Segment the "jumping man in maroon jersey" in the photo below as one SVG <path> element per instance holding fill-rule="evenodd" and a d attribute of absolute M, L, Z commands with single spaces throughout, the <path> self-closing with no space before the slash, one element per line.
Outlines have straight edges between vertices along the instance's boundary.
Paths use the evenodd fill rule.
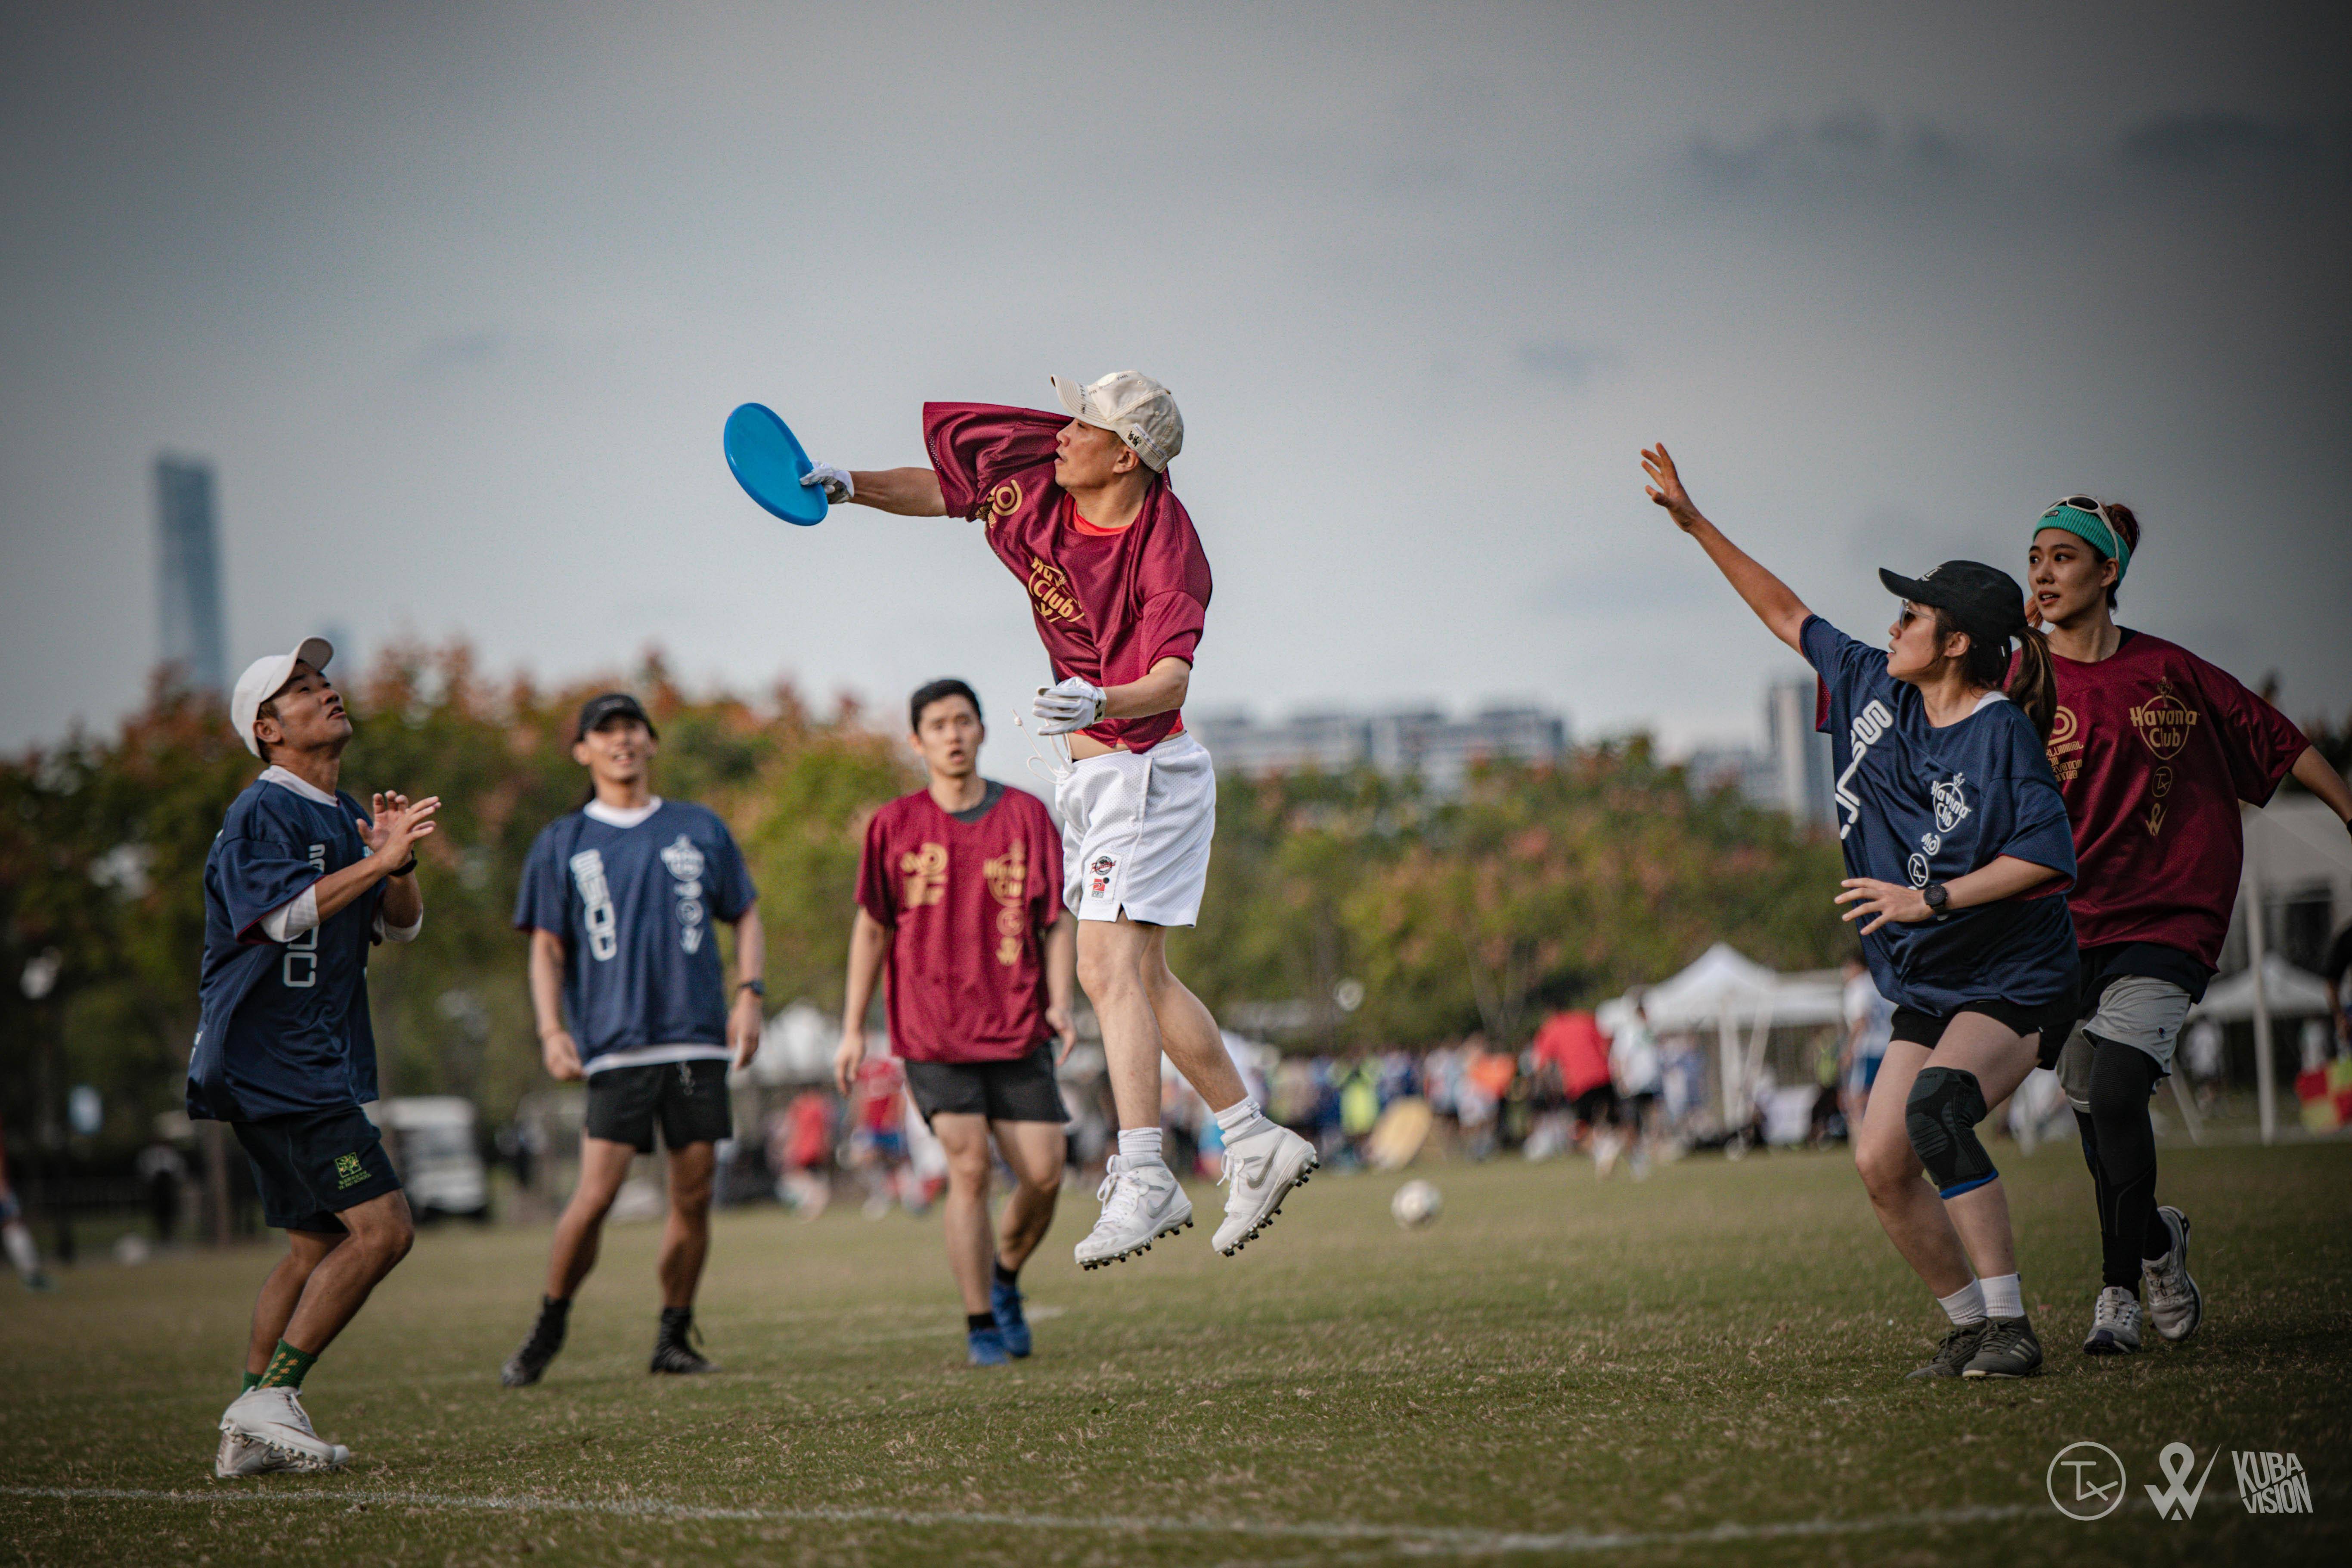
<path fill-rule="evenodd" d="M 885 805 L 868 823 L 861 853 L 836 1080 L 845 1097 L 867 1051 L 865 1022 L 877 974 L 886 973 L 889 1047 L 904 1064 L 908 1088 L 950 1162 L 945 1220 L 950 1264 L 963 1295 L 971 1363 L 992 1367 L 1032 1352 L 1017 1273 L 1051 1226 L 1065 1155 L 1066 1110 L 1055 1082 L 1051 1037 L 1058 1037 L 1065 1058 L 1076 1038 L 1071 1018 L 1076 920 L 1062 907 L 1060 837 L 1042 802 L 979 774 L 979 751 L 986 736 L 977 697 L 962 680 L 941 679 L 919 688 L 909 700 L 910 742 L 927 769 L 928 786 Z M 1001 1237 L 992 1244 L 987 1206 L 992 1134 L 1017 1184 L 1003 1210 Z"/>
<path fill-rule="evenodd" d="M 2139 546 L 2139 526 L 2130 509 L 2079 495 L 2053 504 L 2038 521 L 2028 556 L 2033 612 L 2046 624 L 2059 703 L 2047 750 L 2072 825 L 2079 872 L 2069 900 L 2083 964 L 2082 1019 L 2057 1063 L 2095 1181 L 2102 1237 L 2103 1280 L 2085 1353 L 2125 1354 L 2140 1349 L 2142 1276 L 2147 1282 L 2147 1315 L 2168 1342 L 2189 1338 L 2201 1320 L 2201 1294 L 2187 1268 L 2189 1221 L 2178 1207 L 2155 1204 L 2156 1159 L 2148 1102 L 2156 1084 L 2169 1072 L 2184 1016 L 2212 976 L 2235 900 L 2243 856 L 2239 803 L 2264 805 L 2289 773 L 2339 815 L 2352 820 L 2352 793 L 2285 717 L 2228 674 L 2176 645 L 2114 624 L 2117 589 Z"/>
<path fill-rule="evenodd" d="M 1311 1144 L 1268 1121 L 1246 1094 L 1207 1009 L 1168 969 L 1166 929 L 1195 922 L 1215 823 L 1213 765 L 1180 715 L 1213 586 L 1207 560 L 1165 471 L 1182 446 L 1182 419 L 1168 390 L 1144 375 L 1120 371 L 1084 387 L 1053 378 L 1067 416 L 995 405 L 927 404 L 922 421 L 931 467 L 853 473 L 821 464 L 803 481 L 843 500 L 908 516 L 957 515 L 983 522 L 990 547 L 1024 584 L 1057 681 L 1034 704 L 1042 734 L 1069 736 L 1071 762 L 1055 777 L 1065 858 L 1064 900 L 1078 917 L 1077 971 L 1101 1023 L 1121 1133 L 1100 1194 L 1105 1209 L 1076 1256 L 1089 1269 L 1132 1256 L 1192 1222 L 1192 1205 L 1160 1153 L 1159 1059 L 1163 1052 L 1213 1108 L 1224 1132 L 1230 1197 L 1213 1245 L 1229 1256 L 1259 1232 L 1318 1163 Z"/>

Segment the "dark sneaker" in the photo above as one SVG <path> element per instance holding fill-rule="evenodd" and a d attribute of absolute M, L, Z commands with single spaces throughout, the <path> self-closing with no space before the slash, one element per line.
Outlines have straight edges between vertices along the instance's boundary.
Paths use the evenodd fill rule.
<path fill-rule="evenodd" d="M 1013 1359 L 1027 1358 L 1032 1352 L 1033 1342 L 1023 1307 L 1024 1298 L 1017 1287 L 999 1279 L 992 1279 L 991 1308 L 1005 1350 Z"/>
<path fill-rule="evenodd" d="M 2192 1336 L 2201 1321 L 2201 1292 L 2187 1269 L 2189 1222 L 2179 1208 L 2162 1205 L 2157 1213 L 2171 1237 L 2171 1247 L 2165 1258 L 2143 1264 L 2147 1304 L 2147 1314 L 2160 1337 L 2174 1343 Z"/>
<path fill-rule="evenodd" d="M 653 1373 L 690 1374 L 718 1372 L 718 1365 L 698 1352 L 688 1342 L 699 1338 L 698 1329 L 693 1324 L 690 1309 L 663 1309 L 657 1341 L 648 1368 Z"/>
<path fill-rule="evenodd" d="M 2085 1354 L 2106 1355 L 2136 1353 L 2141 1347 L 2142 1308 L 2138 1298 L 2124 1287 L 2104 1287 L 2095 1306 L 2095 1323 L 2082 1348 Z"/>
<path fill-rule="evenodd" d="M 1944 1336 L 1933 1359 L 1927 1363 L 1907 1373 L 1906 1381 L 1959 1376 L 1977 1351 L 1987 1331 L 1988 1323 L 1981 1320 L 1973 1323 L 1953 1327 Z"/>
<path fill-rule="evenodd" d="M 2043 1363 L 2043 1352 L 2027 1318 L 1990 1319 L 1975 1354 L 1961 1371 L 1966 1379 L 2017 1379 L 2038 1373 Z"/>
<path fill-rule="evenodd" d="M 1002 1329 L 991 1328 L 968 1330 L 968 1363 L 974 1367 L 995 1367 L 1008 1365 L 1012 1359 Z"/>
<path fill-rule="evenodd" d="M 506 1387 L 522 1387 L 536 1384 L 564 1343 L 568 1323 L 568 1306 L 554 1306 L 543 1303 L 541 1313 L 524 1342 L 501 1367 L 500 1382 Z"/>

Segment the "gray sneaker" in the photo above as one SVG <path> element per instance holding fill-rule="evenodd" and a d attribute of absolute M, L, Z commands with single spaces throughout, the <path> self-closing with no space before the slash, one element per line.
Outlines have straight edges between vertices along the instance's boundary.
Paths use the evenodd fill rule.
<path fill-rule="evenodd" d="M 2141 1348 L 2142 1307 L 2138 1299 L 2130 1289 L 2110 1286 L 2102 1289 L 2095 1305 L 2094 1325 L 2083 1346 L 2084 1353 L 2094 1355 L 2126 1354 L 2136 1352 Z"/>
<path fill-rule="evenodd" d="M 2043 1352 L 2027 1318 L 2021 1316 L 2014 1319 L 1990 1319 L 1976 1353 L 1961 1371 L 1965 1379 L 2018 1379 L 2034 1374 L 2043 1367 Z"/>
<path fill-rule="evenodd" d="M 1954 1327 L 1946 1332 L 1932 1361 L 1906 1373 L 1906 1381 L 1959 1376 L 1975 1354 L 1990 1326 L 1985 1320 Z"/>
<path fill-rule="evenodd" d="M 2171 1247 L 2164 1258 L 2144 1263 L 2147 1312 L 2158 1333 L 2167 1342 L 2177 1342 L 2192 1336 L 2201 1321 L 2201 1292 L 2187 1268 L 2190 1224 L 2179 1208 L 2165 1205 L 2157 1211 L 2171 1237 Z"/>

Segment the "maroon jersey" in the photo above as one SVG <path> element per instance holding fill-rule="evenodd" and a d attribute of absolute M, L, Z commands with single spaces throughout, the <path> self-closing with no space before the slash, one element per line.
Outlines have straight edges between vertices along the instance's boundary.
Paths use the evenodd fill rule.
<path fill-rule="evenodd" d="M 1043 803 L 1024 791 L 991 784 L 995 799 L 974 822 L 944 812 L 924 789 L 881 806 L 868 825 L 861 851 L 856 902 L 891 933 L 885 965 L 887 1013 L 892 1052 L 905 1060 L 972 1062 L 1019 1058 L 1049 1036 L 1043 933 L 1059 915 L 1063 872 L 1059 833 Z"/>
<path fill-rule="evenodd" d="M 2239 802 L 2265 804 L 2309 742 L 2295 725 L 2226 672 L 2164 639 L 2126 629 L 2116 653 L 2101 662 L 2079 662 L 2053 655 L 2059 704 L 2047 751 L 2072 826 L 2079 870 L 2068 900 L 2079 944 L 2088 949 L 2123 942 L 2154 942 L 2189 953 L 2209 970 L 2216 966 L 2238 888 L 2243 851 Z"/>
<path fill-rule="evenodd" d="M 1188 515 L 1163 475 L 1154 476 L 1137 520 L 1121 531 L 1087 527 L 1053 478 L 1055 436 L 1069 421 L 1066 416 L 987 405 L 926 404 L 923 413 L 925 443 L 949 513 L 985 521 L 990 545 L 1028 590 L 1036 626 L 1057 679 L 1075 676 L 1104 689 L 1140 679 L 1163 657 L 1193 661 L 1212 590 L 1210 568 Z M 1180 711 L 1172 710 L 1146 717 L 1106 721 L 1083 731 L 1106 744 L 1142 752 L 1182 728 Z"/>

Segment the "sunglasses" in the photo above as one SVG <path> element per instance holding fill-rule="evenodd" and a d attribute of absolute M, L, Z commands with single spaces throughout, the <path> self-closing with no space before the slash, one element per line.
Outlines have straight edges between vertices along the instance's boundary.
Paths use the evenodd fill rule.
<path fill-rule="evenodd" d="M 2105 505 L 2088 495 L 2073 495 L 2053 503 L 2042 515 L 2045 519 L 2063 510 L 2070 509 L 2095 515 L 2113 531 L 2115 524 Z"/>

